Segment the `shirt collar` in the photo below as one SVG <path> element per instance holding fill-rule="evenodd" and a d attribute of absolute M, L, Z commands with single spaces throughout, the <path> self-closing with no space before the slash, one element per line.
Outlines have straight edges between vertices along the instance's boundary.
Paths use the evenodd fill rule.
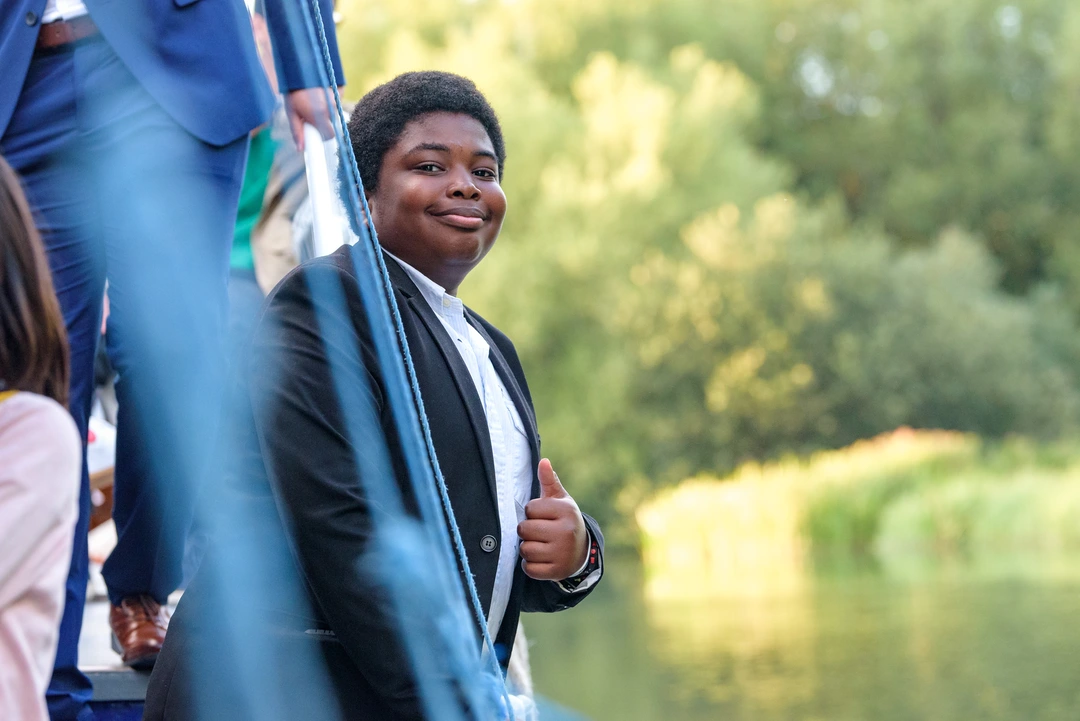
<path fill-rule="evenodd" d="M 398 257 L 384 249 L 386 254 L 398 262 L 413 281 L 430 307 L 439 315 L 464 317 L 464 306 L 460 299 L 447 293 L 444 288 Z"/>

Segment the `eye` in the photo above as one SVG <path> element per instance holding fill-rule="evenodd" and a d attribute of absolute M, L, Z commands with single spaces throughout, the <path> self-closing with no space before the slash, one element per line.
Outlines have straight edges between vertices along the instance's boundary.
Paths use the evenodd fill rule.
<path fill-rule="evenodd" d="M 442 170 L 441 166 L 436 163 L 432 162 L 426 162 L 417 166 L 417 169 L 424 172 L 432 172 L 430 173 L 438 172 Z"/>
<path fill-rule="evenodd" d="M 496 172 L 488 168 L 480 168 L 473 171 L 476 176 L 493 180 L 498 178 Z"/>

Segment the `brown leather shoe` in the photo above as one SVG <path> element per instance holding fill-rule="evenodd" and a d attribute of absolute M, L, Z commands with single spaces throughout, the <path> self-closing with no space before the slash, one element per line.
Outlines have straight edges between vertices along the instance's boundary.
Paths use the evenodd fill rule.
<path fill-rule="evenodd" d="M 169 612 L 147 594 L 141 594 L 124 598 L 119 605 L 112 605 L 110 613 L 110 624 L 112 631 L 112 647 L 121 656 L 124 664 L 135 669 L 148 669 L 153 667 L 164 641 L 169 621 Z"/>

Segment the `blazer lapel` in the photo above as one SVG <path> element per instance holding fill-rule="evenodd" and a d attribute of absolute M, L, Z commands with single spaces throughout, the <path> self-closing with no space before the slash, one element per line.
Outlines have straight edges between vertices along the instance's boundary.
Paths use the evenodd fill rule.
<path fill-rule="evenodd" d="M 539 482 L 537 474 L 537 466 L 540 460 L 539 451 L 539 438 L 537 426 L 533 411 L 518 383 L 516 378 L 502 354 L 481 323 L 477 322 L 472 316 L 471 312 L 467 310 L 466 317 L 471 326 L 477 330 L 489 345 L 489 356 L 496 371 L 510 395 L 521 419 L 524 424 L 533 460 L 532 467 L 532 497 L 539 497 Z"/>
<path fill-rule="evenodd" d="M 441 322 L 410 278 L 395 260 L 384 254 L 387 269 L 393 283 L 406 296 L 409 307 L 419 318 L 438 348 L 450 370 L 450 374 L 465 407 L 484 462 L 484 470 L 491 494 L 490 498 L 496 509 L 498 498 L 491 440 L 482 403 L 469 371 Z"/>

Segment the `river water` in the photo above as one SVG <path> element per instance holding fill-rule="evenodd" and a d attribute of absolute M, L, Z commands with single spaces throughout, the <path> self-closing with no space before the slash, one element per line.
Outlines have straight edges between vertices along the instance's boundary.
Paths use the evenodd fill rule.
<path fill-rule="evenodd" d="M 641 568 L 634 560 L 611 559 L 604 582 L 580 607 L 560 614 L 532 614 L 524 616 L 537 692 L 593 721 L 1080 721 L 1080 576 L 1025 574 L 1025 580 L 966 573 L 940 573 L 899 581 L 871 572 L 820 575 L 795 593 L 739 595 L 695 602 L 651 601 L 644 596 Z"/>

